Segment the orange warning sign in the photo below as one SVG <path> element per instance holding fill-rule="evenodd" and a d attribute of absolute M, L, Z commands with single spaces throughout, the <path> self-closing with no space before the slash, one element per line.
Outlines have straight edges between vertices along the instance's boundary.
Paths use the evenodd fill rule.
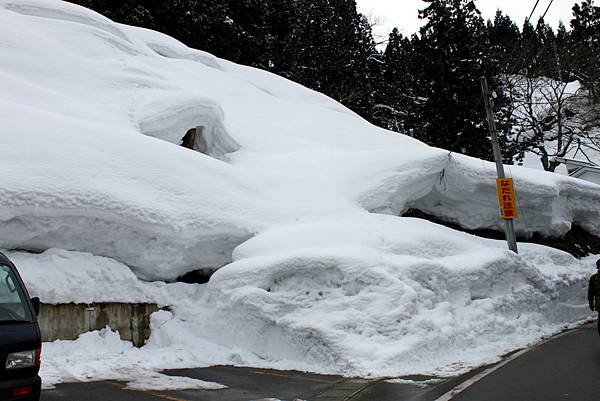
<path fill-rule="evenodd" d="M 504 219 L 515 219 L 518 217 L 517 200 L 513 180 L 512 178 L 504 178 L 502 179 L 497 179 L 497 188 L 498 198 L 501 215 Z"/>

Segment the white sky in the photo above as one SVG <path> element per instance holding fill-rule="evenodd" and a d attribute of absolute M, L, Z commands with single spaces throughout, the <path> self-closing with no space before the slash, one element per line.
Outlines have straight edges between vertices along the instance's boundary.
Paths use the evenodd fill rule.
<path fill-rule="evenodd" d="M 377 39 L 386 38 L 389 33 L 396 25 L 403 34 L 409 35 L 417 31 L 421 22 L 418 18 L 418 9 L 424 8 L 427 4 L 419 0 L 357 0 L 358 9 L 361 13 L 378 18 L 381 24 L 373 30 Z M 492 18 L 498 8 L 510 16 L 521 27 L 524 20 L 529 15 L 535 4 L 535 0 L 476 0 L 475 3 L 485 19 Z M 579 1 L 569 0 L 554 0 L 545 20 L 556 28 L 560 19 L 568 28 L 572 13 L 571 7 Z M 537 21 L 538 17 L 542 15 L 551 0 L 540 0 L 532 20 Z"/>

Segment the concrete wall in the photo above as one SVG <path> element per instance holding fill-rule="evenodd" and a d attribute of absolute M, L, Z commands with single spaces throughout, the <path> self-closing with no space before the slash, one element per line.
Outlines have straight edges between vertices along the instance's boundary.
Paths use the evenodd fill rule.
<path fill-rule="evenodd" d="M 43 341 L 53 341 L 58 339 L 69 340 L 77 339 L 80 334 L 90 331 L 99 330 L 108 326 L 118 331 L 123 340 L 132 341 L 135 346 L 139 347 L 143 345 L 150 335 L 149 319 L 151 314 L 159 309 L 155 304 L 100 303 L 94 304 L 71 304 L 54 305 L 46 304 L 41 304 L 38 318 L 42 334 Z"/>

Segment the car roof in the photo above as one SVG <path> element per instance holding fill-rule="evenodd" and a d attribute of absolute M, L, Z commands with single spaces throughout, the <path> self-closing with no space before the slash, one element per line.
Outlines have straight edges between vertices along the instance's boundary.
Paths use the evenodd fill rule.
<path fill-rule="evenodd" d="M 0 263 L 7 265 L 12 266 L 12 262 L 3 254 L 0 251 Z"/>

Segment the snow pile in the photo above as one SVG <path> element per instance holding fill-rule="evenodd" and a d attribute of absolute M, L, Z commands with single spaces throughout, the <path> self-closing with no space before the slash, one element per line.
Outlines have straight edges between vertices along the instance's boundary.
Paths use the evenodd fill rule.
<path fill-rule="evenodd" d="M 600 232 L 600 217 L 594 205 L 600 203 L 599 188 L 596 184 L 538 170 L 520 168 L 515 166 L 506 166 L 506 171 L 514 177 L 516 188 L 519 213 L 519 219 L 515 220 L 515 229 L 517 233 L 526 236 L 536 232 L 547 236 L 560 237 L 570 230 L 573 224 L 577 225 L 596 235 Z M 453 154 L 445 170 L 435 177 L 433 189 L 424 196 L 407 205 L 433 215 L 455 222 L 468 229 L 492 228 L 503 231 L 503 221 L 497 218 L 496 170 L 493 164 L 462 155 Z"/>
<path fill-rule="evenodd" d="M 2 162 L 3 180 L 0 186 L 0 247 L 42 250 L 55 247 L 112 257 L 134 268 L 137 275 L 147 279 L 172 279 L 192 269 L 218 269 L 231 261 L 230 254 L 236 246 L 272 225 L 304 218 L 367 210 L 397 214 L 414 204 L 438 215 L 448 216 L 466 226 L 499 227 L 495 202 L 484 204 L 494 197 L 493 182 L 480 172 L 494 170 L 491 164 L 483 163 L 476 170 L 466 158 L 452 157 L 449 165 L 447 153 L 403 136 L 376 128 L 329 98 L 266 72 L 240 66 L 188 48 L 171 38 L 147 30 L 115 24 L 96 13 L 68 3 L 46 0 L 1 0 L 0 5 L 0 77 L 3 89 L 0 112 L 3 123 L 0 146 L 6 150 Z M 587 216 L 586 228 L 598 234 L 600 191 L 565 178 L 547 176 L 532 177 L 527 170 L 514 168 L 513 173 L 522 188 L 535 187 L 525 195 L 547 194 L 536 200 L 551 205 L 551 213 L 532 204 L 525 213 L 538 224 L 519 226 L 520 231 L 560 235 Z M 207 156 L 177 146 L 189 128 L 201 127 L 198 139 Z M 442 171 L 451 188 L 440 192 L 438 180 Z M 575 209 L 564 200 L 575 197 L 582 198 Z M 466 209 L 454 205 L 468 199 L 473 203 Z"/>
<path fill-rule="evenodd" d="M 200 380 L 184 377 L 180 377 L 168 376 L 163 374 L 151 372 L 148 372 L 139 376 L 127 384 L 126 388 L 136 390 L 146 390 L 167 391 L 188 390 L 192 389 L 199 390 L 219 390 L 226 389 L 227 386 L 212 382 L 207 382 Z"/>
<path fill-rule="evenodd" d="M 368 376 L 402 376 L 411 374 L 454 375 L 493 361 L 505 353 L 528 344 L 587 318 L 589 314 L 585 300 L 585 287 L 595 259 L 578 261 L 566 253 L 531 244 L 520 244 L 522 254 L 516 255 L 506 250 L 503 242 L 483 239 L 420 220 L 365 214 L 351 222 L 325 221 L 292 225 L 271 230 L 252 239 L 236 250 L 234 262 L 215 273 L 207 286 L 179 284 L 139 284 L 147 300 L 171 305 L 173 312 L 161 311 L 151 316 L 152 336 L 141 350 L 120 340 L 116 333 L 106 331 L 84 334 L 78 341 L 61 341 L 44 345 L 43 377 L 48 386 L 63 382 L 107 379 L 132 380 L 160 369 L 227 364 Z M 39 265 L 32 270 L 45 271 L 47 289 L 62 281 L 57 264 L 43 262 L 49 255 L 10 253 L 11 257 L 19 262 L 29 286 L 35 288 L 36 277 L 31 274 L 33 260 Z M 99 279 L 99 288 L 110 279 L 102 275 L 109 260 L 89 255 L 67 252 L 49 251 L 87 265 L 91 276 Z M 129 287 L 115 280 L 114 294 Z M 47 298 L 49 289 L 36 294 Z"/>
<path fill-rule="evenodd" d="M 172 306 L 172 311 L 153 314 L 151 339 L 140 351 L 108 331 L 86 334 L 76 341 L 47 344 L 43 372 L 45 382 L 114 378 L 128 370 L 176 368 L 221 363 L 369 375 L 424 372 L 451 373 L 491 360 L 504 353 L 587 317 L 582 290 L 591 265 L 544 247 L 522 245 L 519 257 L 507 252 L 501 242 L 483 240 L 425 222 L 396 217 L 411 207 L 475 228 L 499 228 L 493 164 L 432 148 L 410 138 L 374 127 L 333 100 L 274 75 L 221 60 L 152 31 L 120 25 L 84 8 L 53 0 L 0 0 L 0 145 L 4 151 L 0 164 L 0 248 L 45 252 L 39 255 L 11 252 L 32 291 L 46 302 L 150 301 Z M 510 170 L 517 183 L 522 219 L 516 223 L 520 233 L 564 234 L 574 223 L 600 235 L 600 186 L 516 167 Z M 218 270 L 207 286 L 139 282 L 144 280 L 170 280 L 195 269 Z M 196 151 L 179 146 L 185 133 L 197 127 Z"/>
<path fill-rule="evenodd" d="M 162 57 L 127 35 L 115 24 L 88 10 L 66 3 L 50 1 L 0 2 L 0 77 L 3 89 L 0 112 L 3 123 L 0 145 L 6 153 L 2 159 L 3 180 L 1 186 L 0 243 L 3 247 L 42 250 L 54 247 L 85 251 L 112 257 L 137 268 L 140 276 L 175 279 L 179 274 L 198 268 L 221 266 L 229 262 L 232 249 L 251 236 L 262 224 L 257 217 L 267 214 L 261 205 L 261 190 L 252 184 L 252 178 L 224 163 L 140 133 L 136 107 L 162 94 L 168 104 L 170 94 L 178 88 L 169 84 L 164 72 L 155 72 L 152 63 L 161 64 Z M 201 112 L 217 111 L 214 105 Z M 173 108 L 179 108 L 184 100 L 174 103 Z M 156 127 L 157 118 L 147 124 Z"/>
<path fill-rule="evenodd" d="M 57 341 L 44 345 L 44 351 L 43 362 L 40 374 L 43 379 L 43 388 L 49 389 L 60 383 L 96 380 L 104 380 L 125 381 L 129 389 L 158 390 L 203 389 L 208 390 L 220 390 L 228 387 L 218 383 L 209 382 L 182 377 L 167 376 L 156 372 L 157 368 L 176 368 L 180 366 L 175 358 L 182 356 L 183 352 L 171 349 L 167 352 L 149 347 L 143 350 L 134 348 L 131 343 L 123 342 L 117 333 L 105 329 L 84 334 L 76 341 Z M 201 360 L 193 360 L 197 364 L 202 364 Z M 186 355 L 189 362 L 191 352 Z M 200 340 L 199 345 L 204 345 Z"/>
<path fill-rule="evenodd" d="M 39 297 L 43 302 L 48 304 L 113 302 L 136 303 L 157 303 L 159 307 L 173 305 L 173 299 L 179 296 L 183 298 L 195 299 L 199 298 L 202 292 L 202 288 L 181 283 L 148 282 L 140 281 L 127 266 L 110 258 L 95 256 L 89 253 L 73 252 L 56 249 L 51 249 L 41 254 L 34 254 L 21 252 L 1 251 L 7 256 L 18 266 L 20 272 L 24 278 L 28 291 L 32 297 Z"/>
<path fill-rule="evenodd" d="M 212 320 L 210 330 L 223 332 L 218 342 L 239 344 L 268 360 L 287 359 L 341 373 L 368 375 L 395 375 L 426 372 L 447 375 L 483 363 L 492 355 L 499 355 L 559 329 L 563 323 L 587 316 L 587 307 L 583 302 L 589 266 L 564 253 L 529 244 L 521 244 L 522 253 L 518 256 L 506 250 L 504 242 L 481 239 L 416 219 L 399 219 L 387 216 L 366 215 L 344 224 L 336 221 L 326 221 L 277 229 L 258 236 L 237 248 L 234 262 L 216 273 L 209 283 L 206 295 L 210 304 L 215 304 L 215 315 L 230 316 L 227 322 Z M 247 337 L 248 329 L 259 333 L 259 337 Z"/>

